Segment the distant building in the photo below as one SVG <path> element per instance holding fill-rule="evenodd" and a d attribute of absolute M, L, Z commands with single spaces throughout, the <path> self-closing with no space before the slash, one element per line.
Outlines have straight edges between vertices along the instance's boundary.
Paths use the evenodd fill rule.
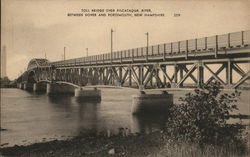
<path fill-rule="evenodd" d="M 8 76 L 7 75 L 6 66 L 7 68 L 7 56 L 6 51 L 6 47 L 5 44 L 2 48 L 1 55 L 1 78 Z"/>

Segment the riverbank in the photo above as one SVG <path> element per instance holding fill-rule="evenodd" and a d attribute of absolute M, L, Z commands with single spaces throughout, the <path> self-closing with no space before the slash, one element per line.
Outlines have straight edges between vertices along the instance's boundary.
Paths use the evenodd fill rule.
<path fill-rule="evenodd" d="M 98 135 L 91 133 L 87 134 L 83 134 L 68 140 L 62 141 L 56 140 L 49 142 L 42 143 L 38 143 L 27 146 L 17 146 L 5 148 L 0 148 L 1 155 L 8 157 L 8 156 L 15 157 L 70 157 L 70 156 L 77 157 L 87 156 L 90 157 L 118 156 L 137 157 L 146 157 L 179 156 L 192 156 L 196 157 L 207 156 L 248 156 L 248 153 L 242 154 L 238 151 L 230 151 L 233 149 L 228 147 L 224 147 L 220 148 L 212 146 L 208 146 L 201 150 L 198 145 L 192 144 L 187 144 L 183 142 L 177 142 L 169 139 L 167 134 L 163 131 L 157 131 L 147 134 L 131 134 L 127 136 L 121 135 L 115 135 L 110 137 L 102 135 Z"/>
<path fill-rule="evenodd" d="M 36 157 L 41 156 L 65 157 L 72 156 L 76 157 L 85 156 L 107 156 L 111 155 L 120 156 L 145 156 L 150 154 L 150 153 L 159 151 L 160 148 L 163 143 L 162 136 L 159 132 L 155 132 L 148 135 L 141 135 L 139 134 L 135 135 L 123 136 L 119 135 L 108 137 L 103 135 L 85 134 L 81 135 L 69 140 L 62 141 L 56 140 L 49 142 L 42 143 L 38 143 L 27 146 L 17 146 L 6 148 L 0 149 L 0 152 L 5 156 L 22 156 L 20 157 L 32 156 Z"/>

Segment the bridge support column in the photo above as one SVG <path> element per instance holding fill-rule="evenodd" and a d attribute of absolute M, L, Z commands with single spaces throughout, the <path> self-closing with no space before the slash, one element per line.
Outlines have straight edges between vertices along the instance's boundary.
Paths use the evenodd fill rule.
<path fill-rule="evenodd" d="M 74 91 L 75 87 L 69 85 L 56 83 L 48 83 L 46 89 L 46 91 L 47 95 L 52 96 L 52 95 L 67 94 L 74 94 Z"/>
<path fill-rule="evenodd" d="M 24 90 L 24 83 L 21 83 L 20 88 L 20 89 Z"/>
<path fill-rule="evenodd" d="M 175 64 L 174 67 L 173 82 L 171 84 L 171 88 L 176 88 L 177 87 L 178 77 L 178 73 L 179 69 L 177 64 Z"/>
<path fill-rule="evenodd" d="M 231 88 L 232 88 L 233 75 L 232 74 L 232 64 L 230 60 L 229 59 L 227 63 L 226 74 L 226 81 L 227 83 L 226 88 L 230 89 Z"/>
<path fill-rule="evenodd" d="M 167 80 L 167 79 L 165 75 L 163 75 L 163 84 L 166 88 Z M 167 73 L 166 68 L 166 66 L 165 66 L 161 68 L 163 69 L 162 70 L 166 73 Z M 164 54 L 165 54 L 165 53 L 164 52 Z"/>
<path fill-rule="evenodd" d="M 18 83 L 17 86 L 17 88 L 22 89 L 22 83 Z"/>
<path fill-rule="evenodd" d="M 42 83 L 34 83 L 33 86 L 33 92 L 45 92 L 47 87 L 46 88 L 46 84 Z"/>
<path fill-rule="evenodd" d="M 160 82 L 159 75 L 159 69 L 156 69 L 155 72 L 156 77 L 155 75 L 156 83 L 156 88 L 159 88 L 161 84 Z"/>
<path fill-rule="evenodd" d="M 197 66 L 197 86 L 200 87 L 204 82 L 204 68 L 202 63 L 198 63 Z"/>
<path fill-rule="evenodd" d="M 46 86 L 46 91 L 47 95 L 50 95 L 52 92 L 51 88 L 51 84 L 48 83 Z"/>
<path fill-rule="evenodd" d="M 35 82 L 33 85 L 33 91 L 36 92 L 37 92 L 38 88 L 37 90 L 37 84 Z"/>
<path fill-rule="evenodd" d="M 171 105 L 173 104 L 173 94 L 170 94 L 165 91 L 159 94 L 147 94 L 143 91 L 140 91 L 140 93 L 136 95 L 133 96 L 132 110 L 130 111 L 134 114 L 139 114 L 147 112 L 152 113 L 157 113 L 155 114 L 162 113 L 166 113 Z"/>
<path fill-rule="evenodd" d="M 129 87 L 132 87 L 132 72 L 130 68 L 129 71 Z"/>
<path fill-rule="evenodd" d="M 32 91 L 33 89 L 33 83 L 24 83 L 23 86 L 24 91 L 25 90 Z"/>
<path fill-rule="evenodd" d="M 140 90 L 144 89 L 144 79 L 143 81 L 144 77 L 143 79 L 144 73 L 144 67 L 142 64 L 139 68 L 139 85 L 140 83 L 139 88 Z"/>
<path fill-rule="evenodd" d="M 27 83 L 24 83 L 23 85 L 23 89 L 26 90 L 27 90 Z"/>
<path fill-rule="evenodd" d="M 91 89 L 86 89 L 80 88 L 76 88 L 74 92 L 75 92 L 74 95 L 78 100 L 91 100 L 100 101 L 101 99 L 101 90 L 95 89 L 97 88 Z"/>

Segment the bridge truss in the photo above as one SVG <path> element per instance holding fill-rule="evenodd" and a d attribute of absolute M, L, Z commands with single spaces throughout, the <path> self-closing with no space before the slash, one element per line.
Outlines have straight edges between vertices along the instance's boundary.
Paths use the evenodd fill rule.
<path fill-rule="evenodd" d="M 247 58 L 241 58 L 219 59 L 181 61 L 166 62 L 138 63 L 122 64 L 100 65 L 93 66 L 93 65 L 86 66 L 66 67 L 62 67 L 53 69 L 52 67 L 38 68 L 37 75 L 37 80 L 66 81 L 80 86 L 93 85 L 106 85 L 123 86 L 142 89 L 147 88 L 167 88 L 171 87 L 178 88 L 199 86 L 203 83 L 208 83 L 212 81 L 218 81 L 226 88 L 236 88 L 243 84 L 250 77 L 249 64 L 250 58 L 246 57 Z"/>
<path fill-rule="evenodd" d="M 202 38 L 163 44 L 140 48 L 133 49 L 98 55 L 48 63 L 47 60 L 45 65 L 34 66 L 32 61 L 31 68 L 25 73 L 29 73 L 24 78 L 29 78 L 28 76 L 34 76 L 36 81 L 42 80 L 59 81 L 69 82 L 80 86 L 93 85 L 107 85 L 122 86 L 142 89 L 153 88 L 174 88 L 197 87 L 204 83 L 208 83 L 212 81 L 219 81 L 223 87 L 228 88 L 249 87 L 249 82 L 247 81 L 250 77 L 250 31 L 243 31 L 241 32 L 231 33 Z M 29 74 L 33 72 L 33 75 Z"/>

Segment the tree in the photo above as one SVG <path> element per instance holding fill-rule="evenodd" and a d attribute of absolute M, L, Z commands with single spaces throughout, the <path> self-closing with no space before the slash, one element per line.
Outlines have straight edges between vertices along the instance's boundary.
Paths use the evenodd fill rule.
<path fill-rule="evenodd" d="M 5 86 L 9 85 L 10 81 L 8 77 L 3 77 L 2 79 L 1 77 L 0 85 L 1 83 L 1 87 L 7 87 Z"/>
<path fill-rule="evenodd" d="M 230 94 L 221 92 L 221 86 L 219 82 L 212 82 L 208 84 L 203 84 L 200 88 L 196 88 L 193 93 L 187 93 L 184 98 L 180 98 L 181 104 L 173 106 L 171 110 L 172 114 L 170 124 L 171 131 L 176 137 L 184 139 L 188 141 L 195 142 L 199 143 L 200 145 L 207 144 L 216 144 L 229 143 L 234 141 L 239 140 L 239 136 L 242 132 L 244 128 L 241 124 L 228 124 L 227 121 L 229 118 L 231 112 L 238 109 L 236 104 L 240 93 L 236 90 Z"/>

